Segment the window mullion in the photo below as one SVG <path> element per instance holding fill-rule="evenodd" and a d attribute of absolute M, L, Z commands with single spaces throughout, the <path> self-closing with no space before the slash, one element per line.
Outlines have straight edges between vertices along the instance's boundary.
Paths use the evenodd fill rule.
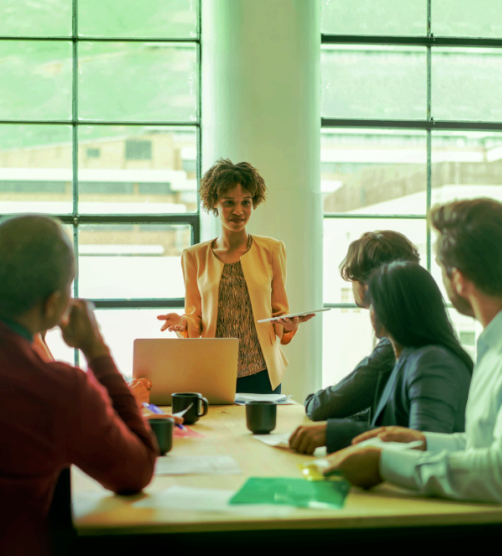
<path fill-rule="evenodd" d="M 432 196 L 431 171 L 432 171 L 431 158 L 431 128 L 426 130 L 427 136 L 427 164 L 426 177 L 427 181 L 426 188 L 426 215 L 430 209 L 431 208 Z M 432 72 L 432 60 L 431 55 L 432 48 L 429 43 L 427 46 L 427 121 L 432 122 Z M 427 220 L 426 229 L 426 244 L 427 270 L 431 272 L 431 230 L 429 220 Z M 427 0 L 427 37 L 432 38 L 431 27 L 432 22 L 431 19 L 432 0 Z"/>
<path fill-rule="evenodd" d="M 73 243 L 76 263 L 74 285 L 74 297 L 78 298 L 79 294 L 79 275 L 78 270 L 79 266 L 78 261 L 79 254 L 78 237 L 78 131 L 77 127 L 78 115 L 78 51 L 77 47 L 78 31 L 78 0 L 72 0 L 72 205 L 73 227 Z M 74 349 L 74 363 L 77 368 L 80 362 L 80 353 L 78 349 Z"/>

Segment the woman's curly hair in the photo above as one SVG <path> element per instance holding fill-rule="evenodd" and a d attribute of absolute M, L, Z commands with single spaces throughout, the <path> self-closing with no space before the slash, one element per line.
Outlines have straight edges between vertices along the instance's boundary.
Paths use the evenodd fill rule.
<path fill-rule="evenodd" d="M 255 208 L 261 203 L 265 201 L 266 195 L 266 186 L 263 179 L 256 169 L 250 164 L 246 162 L 241 162 L 237 164 L 233 164 L 229 159 L 219 159 L 203 176 L 200 184 L 199 193 L 203 208 L 208 212 L 213 212 L 216 216 L 218 213 L 215 206 L 219 198 L 229 190 L 240 184 L 252 197 L 253 207 Z"/>

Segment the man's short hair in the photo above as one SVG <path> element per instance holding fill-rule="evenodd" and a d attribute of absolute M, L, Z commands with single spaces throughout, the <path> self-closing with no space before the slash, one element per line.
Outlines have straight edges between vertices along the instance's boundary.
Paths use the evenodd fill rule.
<path fill-rule="evenodd" d="M 39 215 L 23 215 L 0 219 L 0 315 L 7 318 L 19 315 L 31 309 L 38 303 L 46 299 L 53 293 L 65 289 L 74 272 L 74 258 L 72 244 L 65 234 L 61 224 L 57 219 Z"/>
<path fill-rule="evenodd" d="M 457 269 L 481 291 L 488 295 L 495 296 L 502 296 L 502 204 L 492 199 L 484 198 L 479 198 L 468 200 L 456 201 L 432 208 L 429 217 L 433 228 L 438 232 L 437 249 L 437 256 L 450 278 L 453 267 Z"/>
<path fill-rule="evenodd" d="M 383 264 L 399 260 L 419 263 L 420 257 L 417 248 L 412 244 L 408 238 L 401 233 L 389 230 L 369 232 L 364 233 L 361 237 L 350 244 L 347 254 L 345 258 L 340 265 L 340 272 L 343 279 L 347 281 L 357 281 L 365 284 L 372 272 Z"/>

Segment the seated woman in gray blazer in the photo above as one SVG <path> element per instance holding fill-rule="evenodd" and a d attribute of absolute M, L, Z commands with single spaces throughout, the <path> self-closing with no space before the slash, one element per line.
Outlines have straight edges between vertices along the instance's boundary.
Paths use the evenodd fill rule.
<path fill-rule="evenodd" d="M 396 425 L 422 431 L 449 433 L 465 431 L 465 410 L 473 367 L 473 362 L 467 353 L 462 349 L 449 321 L 441 292 L 429 272 L 415 262 L 394 262 L 382 266 L 373 273 L 368 282 L 367 300 L 370 306 L 370 316 L 377 338 L 386 337 L 391 341 L 396 360 L 392 373 L 382 387 L 377 388 L 370 423 L 358 422 L 351 419 L 331 419 L 319 424 L 298 427 L 290 438 L 290 447 L 302 453 L 313 453 L 317 447 L 326 446 L 329 454 L 350 445 L 353 438 L 361 433 L 376 427 Z"/>

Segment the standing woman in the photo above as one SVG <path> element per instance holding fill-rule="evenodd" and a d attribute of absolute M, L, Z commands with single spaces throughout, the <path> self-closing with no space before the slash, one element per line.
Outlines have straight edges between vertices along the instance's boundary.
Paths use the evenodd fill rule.
<path fill-rule="evenodd" d="M 266 187 L 263 179 L 251 164 L 243 162 L 234 165 L 229 159 L 220 159 L 203 175 L 199 192 L 203 208 L 221 219 L 221 233 L 218 238 L 195 245 L 182 252 L 182 264 L 186 291 L 184 316 L 173 313 L 156 317 L 165 322 L 161 330 L 178 331 L 188 338 L 239 338 L 237 392 L 264 393 L 280 393 L 282 380 L 288 363 L 279 345 L 289 344 L 301 324 L 315 315 L 259 324 L 258 320 L 281 316 L 290 312 L 285 288 L 286 276 L 286 255 L 284 243 L 272 238 L 248 234 L 246 228 L 255 208 L 266 199 Z"/>

